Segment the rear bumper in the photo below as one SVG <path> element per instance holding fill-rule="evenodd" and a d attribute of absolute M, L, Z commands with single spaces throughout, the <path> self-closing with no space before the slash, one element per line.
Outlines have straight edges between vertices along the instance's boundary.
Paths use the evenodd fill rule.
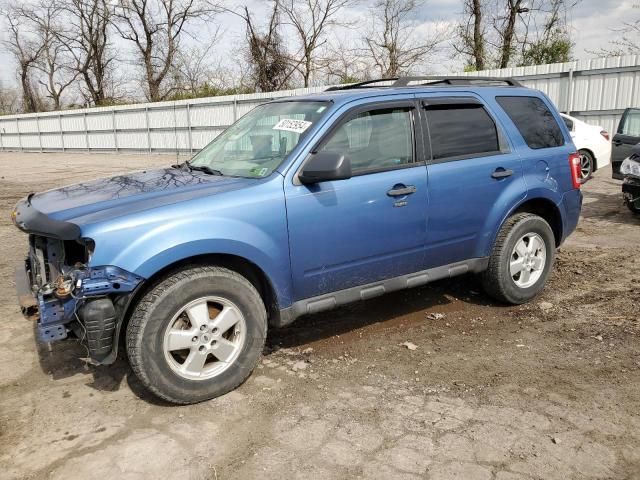
<path fill-rule="evenodd" d="M 610 164 L 611 162 L 611 158 L 612 148 L 611 143 L 607 141 L 604 141 L 595 146 L 594 145 L 593 153 L 595 157 L 596 165 L 597 169 L 600 169 Z"/>

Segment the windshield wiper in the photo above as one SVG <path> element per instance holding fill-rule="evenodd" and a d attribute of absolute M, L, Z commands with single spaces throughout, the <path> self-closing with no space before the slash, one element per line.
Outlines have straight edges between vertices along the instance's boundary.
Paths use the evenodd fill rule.
<path fill-rule="evenodd" d="M 224 175 L 221 171 L 204 165 L 198 166 L 187 163 L 189 169 L 192 170 L 201 171 L 203 172 L 211 175 L 222 176 Z"/>
<path fill-rule="evenodd" d="M 177 169 L 190 171 L 191 169 L 191 168 L 190 164 L 186 161 L 184 162 L 179 164 L 175 164 L 171 165 L 171 168 Z"/>

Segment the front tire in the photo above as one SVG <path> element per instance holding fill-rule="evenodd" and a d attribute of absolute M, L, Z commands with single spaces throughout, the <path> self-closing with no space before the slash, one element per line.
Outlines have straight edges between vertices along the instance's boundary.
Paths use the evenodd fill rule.
<path fill-rule="evenodd" d="M 264 304 L 259 294 L 252 284 L 239 274 L 228 269 L 210 266 L 192 266 L 172 273 L 158 282 L 141 298 L 134 311 L 128 326 L 126 340 L 128 356 L 133 370 L 144 386 L 155 395 L 169 402 L 179 404 L 191 404 L 211 399 L 229 392 L 243 383 L 258 363 L 266 339 L 267 316 Z"/>
<path fill-rule="evenodd" d="M 494 298 L 502 302 L 514 304 L 520 304 L 525 303 L 535 297 L 543 288 L 550 274 L 555 258 L 555 238 L 552 230 L 547 222 L 542 218 L 536 215 L 528 213 L 520 213 L 509 218 L 502 227 L 497 237 L 487 270 L 482 275 L 482 281 L 486 292 Z"/>

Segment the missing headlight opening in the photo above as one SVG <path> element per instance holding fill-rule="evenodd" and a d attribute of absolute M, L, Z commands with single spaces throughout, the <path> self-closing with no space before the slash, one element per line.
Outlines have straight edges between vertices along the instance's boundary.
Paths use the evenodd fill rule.
<path fill-rule="evenodd" d="M 65 339 L 70 334 L 77 336 L 88 349 L 90 359 L 95 363 L 103 363 L 112 357 L 112 353 L 119 306 L 124 305 L 131 293 L 141 283 L 142 278 L 114 266 L 88 267 L 95 245 L 91 239 L 75 240 L 63 240 L 32 234 L 29 238 L 29 255 L 25 262 L 25 268 L 18 268 L 17 273 L 23 272 L 26 277 L 23 282 L 16 278 L 16 284 L 26 286 L 35 298 L 39 316 L 37 328 L 39 338 L 46 342 Z M 24 305 L 23 312 L 32 312 L 33 305 Z M 97 316 L 96 311 L 109 312 L 109 315 Z"/>

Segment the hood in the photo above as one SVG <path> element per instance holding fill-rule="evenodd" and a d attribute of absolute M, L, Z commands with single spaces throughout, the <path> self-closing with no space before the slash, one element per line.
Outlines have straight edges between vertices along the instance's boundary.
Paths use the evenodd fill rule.
<path fill-rule="evenodd" d="M 52 219 L 60 221 L 70 221 L 77 224 L 99 221 L 178 202 L 238 189 L 256 183 L 255 179 L 228 177 L 211 175 L 201 172 L 170 168 L 149 170 L 76 184 L 30 196 L 30 203 L 34 208 Z"/>

